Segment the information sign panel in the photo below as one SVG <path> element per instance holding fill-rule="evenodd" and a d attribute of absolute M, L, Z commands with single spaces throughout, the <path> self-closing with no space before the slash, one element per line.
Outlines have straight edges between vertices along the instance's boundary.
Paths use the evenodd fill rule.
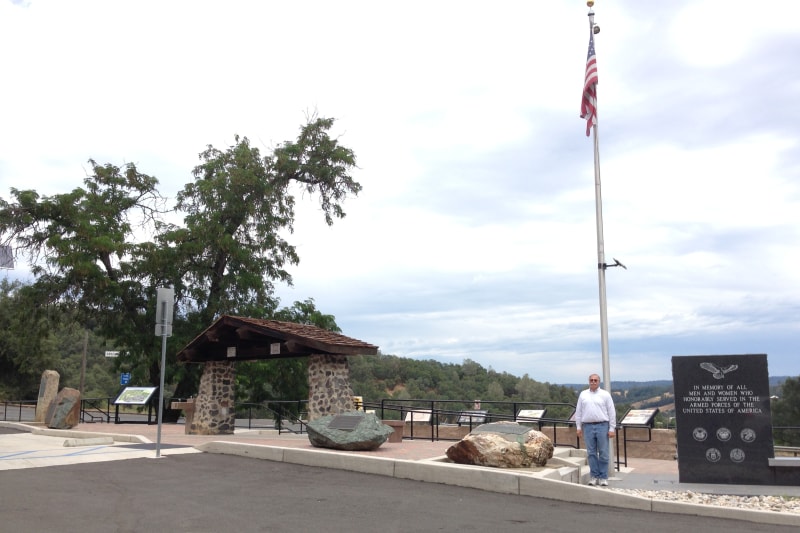
<path fill-rule="evenodd" d="M 431 410 L 421 409 L 423 410 L 413 410 L 406 413 L 405 418 L 405 422 L 430 422 L 431 418 Z"/>
<path fill-rule="evenodd" d="M 522 423 L 527 422 L 537 422 L 545 416 L 546 409 L 540 409 L 536 410 L 532 409 L 525 409 L 519 411 L 517 417 L 517 421 Z"/>
<path fill-rule="evenodd" d="M 472 410 L 468 411 L 461 411 L 458 422 L 461 424 L 482 424 L 485 422 L 488 411 L 484 410 Z"/>
<path fill-rule="evenodd" d="M 655 416 L 659 411 L 659 409 L 633 409 L 628 412 L 620 423 L 620 425 L 627 425 L 650 426 L 653 424 L 653 420 Z"/>
<path fill-rule="evenodd" d="M 159 387 L 126 387 L 119 395 L 114 402 L 115 405 L 147 405 L 152 396 Z"/>

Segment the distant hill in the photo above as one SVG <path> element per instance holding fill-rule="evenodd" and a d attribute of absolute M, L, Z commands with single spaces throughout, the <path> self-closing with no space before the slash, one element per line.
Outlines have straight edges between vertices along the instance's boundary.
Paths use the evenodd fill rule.
<path fill-rule="evenodd" d="M 616 381 L 612 380 L 612 384 L 611 389 L 615 391 L 624 390 L 653 387 L 654 388 L 664 388 L 670 391 L 673 385 L 672 380 L 637 381 Z M 588 388 L 588 383 L 582 383 L 580 384 L 564 384 L 562 385 L 578 391 Z"/>
<path fill-rule="evenodd" d="M 611 390 L 615 397 L 615 402 L 628 405 L 633 409 L 659 408 L 662 413 L 669 416 L 674 415 L 674 389 L 672 380 L 636 381 L 612 381 Z M 770 376 L 769 381 L 770 393 L 775 394 L 774 389 L 779 388 L 789 376 Z M 588 384 L 566 384 L 562 386 L 578 391 L 587 388 Z"/>
<path fill-rule="evenodd" d="M 652 387 L 666 387 L 671 391 L 673 384 L 670 378 L 669 380 L 637 381 L 616 381 L 612 380 L 612 390 L 625 390 Z M 785 380 L 792 376 L 769 376 L 769 383 L 770 387 L 782 385 Z M 560 384 L 578 391 L 588 388 L 588 383 L 582 383 L 578 384 Z"/>

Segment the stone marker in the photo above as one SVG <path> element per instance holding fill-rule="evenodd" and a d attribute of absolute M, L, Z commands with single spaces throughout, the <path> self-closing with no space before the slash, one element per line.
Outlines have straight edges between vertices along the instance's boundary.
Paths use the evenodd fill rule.
<path fill-rule="evenodd" d="M 35 413 L 35 422 L 40 423 L 46 423 L 47 414 L 50 406 L 56 397 L 58 392 L 60 376 L 58 372 L 53 370 L 45 370 L 42 374 Z"/>
<path fill-rule="evenodd" d="M 446 449 L 446 456 L 455 463 L 504 468 L 524 468 L 534 466 L 543 467 L 553 455 L 554 445 L 549 437 L 537 430 L 512 422 L 494 422 L 477 427 L 460 441 Z"/>
<path fill-rule="evenodd" d="M 51 406 L 52 416 L 49 412 L 47 426 L 52 429 L 69 429 L 77 425 L 80 419 L 80 392 L 75 389 L 64 387 L 58 394 Z"/>
<path fill-rule="evenodd" d="M 679 478 L 680 483 L 761 484 L 773 484 L 773 474 L 768 464 L 773 452 L 767 361 L 767 355 L 709 355 L 705 356 L 676 356 L 672 358 L 677 430 Z"/>
<path fill-rule="evenodd" d="M 328 415 L 309 422 L 307 428 L 310 443 L 316 447 L 350 451 L 366 451 L 376 449 L 384 443 L 394 431 L 391 427 L 381 423 L 374 413 L 365 413 L 361 411 L 350 411 L 337 415 Z"/>

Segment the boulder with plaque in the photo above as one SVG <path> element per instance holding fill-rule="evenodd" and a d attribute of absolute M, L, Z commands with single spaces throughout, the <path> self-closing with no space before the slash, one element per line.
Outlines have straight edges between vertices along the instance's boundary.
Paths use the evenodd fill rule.
<path fill-rule="evenodd" d="M 446 449 L 446 456 L 455 463 L 504 468 L 525 468 L 533 466 L 544 466 L 553 455 L 554 445 L 549 437 L 535 429 L 515 422 L 496 422 L 481 425 L 474 429 L 460 441 Z"/>
<path fill-rule="evenodd" d="M 367 451 L 376 449 L 384 443 L 394 431 L 393 427 L 383 424 L 374 413 L 366 413 L 362 411 L 350 411 L 341 414 L 324 416 L 309 422 L 307 426 L 309 441 L 313 446 L 318 447 L 349 451 Z"/>

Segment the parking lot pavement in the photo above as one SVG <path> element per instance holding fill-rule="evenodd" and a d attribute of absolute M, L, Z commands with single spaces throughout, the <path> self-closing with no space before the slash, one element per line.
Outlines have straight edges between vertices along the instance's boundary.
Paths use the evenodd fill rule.
<path fill-rule="evenodd" d="M 36 434 L 6 426 L 0 428 L 0 470 L 8 470 L 54 466 L 150 457 L 155 458 L 155 444 L 145 441 L 115 441 L 110 444 L 93 444 L 97 439 L 90 436 L 71 438 L 57 436 Z M 183 445 L 163 444 L 160 451 L 162 456 L 189 453 L 201 453 L 194 448 Z M 64 446 L 67 440 L 71 441 L 72 446 Z"/>
<path fill-rule="evenodd" d="M 66 469 L 87 483 L 85 488 L 72 487 L 67 476 L 63 482 L 70 492 L 83 489 L 93 494 L 92 481 L 103 484 L 109 472 L 128 472 L 134 481 L 140 473 L 154 469 L 151 480 L 141 484 L 159 489 L 161 496 L 152 503 L 132 489 L 119 486 L 111 492 L 137 505 L 169 505 L 178 516 L 201 500 L 209 507 L 195 510 L 204 517 L 196 528 L 191 521 L 176 522 L 170 517 L 162 517 L 176 531 L 220 531 L 234 527 L 220 524 L 211 510 L 221 507 L 238 508 L 240 490 L 235 481 L 225 481 L 230 472 L 239 477 L 264 469 L 267 473 L 261 483 L 271 487 L 254 487 L 256 498 L 245 497 L 255 508 L 247 517 L 257 522 L 257 526 L 233 520 L 240 531 L 284 531 L 283 526 L 308 517 L 288 517 L 278 524 L 258 513 L 265 507 L 281 514 L 274 496 L 259 501 L 275 487 L 317 508 L 336 504 L 357 513 L 365 512 L 382 527 L 376 529 L 364 523 L 364 531 L 451 531 L 450 524 L 461 524 L 465 530 L 476 529 L 447 511 L 448 524 L 425 525 L 423 518 L 408 518 L 412 514 L 435 519 L 435 513 L 424 504 L 436 506 L 442 495 L 467 490 L 482 501 L 500 498 L 494 507 L 483 508 L 475 520 L 496 531 L 517 531 L 515 523 L 550 531 L 574 531 L 574 527 L 563 529 L 565 516 L 544 518 L 539 508 L 561 506 L 577 514 L 592 512 L 604 516 L 602 524 L 615 522 L 617 515 L 639 515 L 639 522 L 619 523 L 619 531 L 639 531 L 642 521 L 667 520 L 673 525 L 662 531 L 674 531 L 676 521 L 668 513 L 684 513 L 710 525 L 720 519 L 738 518 L 720 531 L 784 531 L 777 524 L 800 524 L 797 515 L 731 509 L 700 505 L 663 502 L 557 481 L 524 482 L 525 473 L 489 471 L 439 462 L 450 442 L 408 439 L 397 443 L 385 443 L 376 450 L 344 453 L 312 447 L 306 435 L 280 434 L 273 430 L 238 430 L 232 435 L 186 435 L 183 426 L 172 424 L 163 426 L 160 457 L 156 460 L 156 425 L 82 424 L 71 430 L 56 430 L 0 421 L 0 516 L 4 517 L 0 531 L 50 530 L 37 527 L 10 528 L 3 512 L 16 499 L 19 482 L 31 483 L 31 490 L 40 491 L 39 481 L 30 481 L 27 472 L 36 472 L 36 480 L 64 474 L 51 474 Z M 397 483 L 428 495 L 419 512 L 408 507 L 409 499 L 401 496 L 391 503 L 406 511 L 395 518 L 410 527 L 383 526 L 384 509 L 375 517 L 373 511 L 377 495 L 368 488 L 342 499 L 342 483 L 359 483 L 371 479 L 377 487 Z M 673 461 L 639 460 L 641 472 L 635 488 L 687 488 L 676 479 L 677 464 Z M 349 530 L 354 518 L 338 507 L 329 509 L 333 523 L 320 516 L 315 524 L 330 531 Z M 535 518 L 504 519 L 502 502 L 525 502 L 536 507 Z M 121 525 L 110 530 L 119 531 L 164 530 L 146 517 L 130 517 L 133 528 Z M 332 483 L 316 501 L 307 501 L 308 480 L 319 478 Z M 630 475 L 612 478 L 612 484 L 621 489 L 632 480 Z M 77 512 L 93 512 L 92 504 L 74 501 Z M 498 523 L 485 524 L 486 516 L 497 516 Z M 512 487 L 506 484 L 510 476 L 521 479 Z M 172 478 L 183 480 L 186 486 L 174 487 Z M 763 493 L 764 487 L 751 488 L 749 494 Z M 788 487 L 773 487 L 786 496 Z M 220 465 L 224 465 L 225 471 L 209 472 Z M 183 467 L 197 472 L 186 477 Z M 591 528 L 598 521 L 589 520 L 584 527 Z M 106 440 L 109 444 L 96 444 L 97 437 Z M 102 529 L 75 529 L 83 531 L 109 531 Z M 646 486 L 658 480 L 660 487 Z M 266 521 L 271 527 L 258 529 Z M 649 526 L 652 533 L 663 530 Z"/>
<path fill-rule="evenodd" d="M 712 517 L 655 514 L 647 512 L 488 492 L 481 490 L 338 470 L 216 454 L 168 456 L 160 460 L 140 459 L 110 463 L 92 463 L 0 472 L 0 513 L 3 531 L 49 531 L 90 533 L 160 531 L 187 532 L 295 532 L 299 531 L 428 532 L 490 531 L 494 533 L 539 531 L 564 532 L 603 530 L 641 531 L 645 524 L 649 533 L 698 530 L 707 533 L 769 532 L 797 531 L 795 527 L 771 526 Z"/>

